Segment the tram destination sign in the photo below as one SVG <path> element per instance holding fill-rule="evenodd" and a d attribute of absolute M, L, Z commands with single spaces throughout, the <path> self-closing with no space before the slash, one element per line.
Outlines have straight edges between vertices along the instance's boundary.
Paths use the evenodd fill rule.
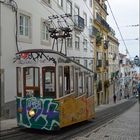
<path fill-rule="evenodd" d="M 40 52 L 35 52 L 31 53 L 24 53 L 16 54 L 16 57 L 15 57 L 13 62 L 16 63 L 16 62 L 20 64 L 30 64 L 39 63 L 37 62 L 42 63 L 51 62 L 55 64 L 56 64 L 56 60 L 53 56 L 49 56 L 51 55 L 46 53 Z"/>

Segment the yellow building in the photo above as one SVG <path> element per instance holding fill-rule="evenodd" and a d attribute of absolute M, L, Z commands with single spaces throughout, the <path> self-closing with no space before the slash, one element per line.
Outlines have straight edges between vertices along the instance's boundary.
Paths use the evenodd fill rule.
<path fill-rule="evenodd" d="M 113 94 L 116 94 L 116 96 L 118 92 L 119 94 L 119 81 L 118 83 L 119 79 L 118 78 L 120 69 L 119 66 L 119 44 L 118 40 L 115 36 L 115 32 L 111 27 L 111 30 L 109 34 L 108 33 L 109 46 L 108 51 L 109 67 L 108 71 L 110 83 L 109 90 L 109 100 L 110 102 L 113 101 Z"/>
<path fill-rule="evenodd" d="M 105 3 L 105 0 L 94 0 L 94 5 L 93 9 L 94 17 L 94 32 L 95 38 L 94 47 L 95 45 L 94 51 L 95 63 L 94 61 L 95 66 L 95 70 L 97 74 L 96 87 L 96 96 L 95 94 L 96 100 L 96 105 L 105 104 L 109 102 L 109 86 L 108 69 L 108 34 L 110 30 L 110 26 L 109 25 L 106 21 L 106 18 L 108 14 L 107 11 L 107 7 Z"/>

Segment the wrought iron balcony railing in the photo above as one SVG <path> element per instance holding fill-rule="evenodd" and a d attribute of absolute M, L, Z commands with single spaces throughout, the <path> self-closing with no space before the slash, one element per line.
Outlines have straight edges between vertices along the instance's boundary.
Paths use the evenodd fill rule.
<path fill-rule="evenodd" d="M 82 31 L 84 28 L 84 19 L 78 15 L 75 15 L 74 18 L 74 27 L 79 30 Z"/>
<path fill-rule="evenodd" d="M 108 23 L 97 13 L 96 16 L 96 20 L 103 26 L 105 26 L 103 27 L 110 31 L 110 27 Z"/>
<path fill-rule="evenodd" d="M 89 35 L 92 36 L 96 36 L 99 31 L 98 30 L 98 29 L 93 26 L 90 26 L 89 29 Z"/>

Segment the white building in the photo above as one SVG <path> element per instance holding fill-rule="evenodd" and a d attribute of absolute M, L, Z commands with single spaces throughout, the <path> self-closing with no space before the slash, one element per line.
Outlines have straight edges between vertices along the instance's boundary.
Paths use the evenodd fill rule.
<path fill-rule="evenodd" d="M 1 103 L 2 113 L 5 117 L 10 118 L 15 117 L 16 113 L 16 105 L 15 101 L 16 93 L 16 68 L 14 62 L 13 64 L 13 59 L 18 50 L 35 49 L 41 48 L 46 49 L 52 49 L 53 39 L 50 38 L 48 31 L 48 27 L 54 27 L 48 17 L 54 15 L 60 16 L 61 15 L 70 14 L 73 16 L 66 19 L 72 30 L 72 37 L 68 39 L 66 43 L 67 51 L 67 55 L 75 59 L 82 64 L 91 69 L 93 69 L 93 44 L 90 43 L 89 28 L 92 24 L 93 19 L 93 5 L 92 0 L 86 1 L 88 0 L 27 0 L 14 0 L 16 1 L 10 0 L 1 0 L 0 3 L 1 18 L 0 31 L 0 54 L 1 66 L 0 70 L 1 86 Z M 66 24 L 62 18 L 58 21 L 61 25 L 66 26 Z M 58 40 L 59 44 L 58 51 L 60 51 L 61 39 Z M 54 22 L 57 27 L 58 19 L 55 19 Z M 65 53 L 65 47 L 63 47 L 62 52 Z M 16 41 L 16 28 L 17 30 L 17 44 Z M 56 43 L 54 49 L 57 50 Z M 17 11 L 17 17 L 16 14 L 16 9 Z"/>

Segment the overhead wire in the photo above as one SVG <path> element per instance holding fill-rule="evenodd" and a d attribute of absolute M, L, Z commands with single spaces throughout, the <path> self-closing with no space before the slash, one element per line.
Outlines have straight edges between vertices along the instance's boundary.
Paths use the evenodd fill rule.
<path fill-rule="evenodd" d="M 48 7 L 54 11 L 56 14 L 60 16 L 60 12 L 59 14 L 56 10 L 54 10 L 55 9 L 50 6 L 49 5 L 46 9 L 48 10 Z M 90 43 L 91 46 L 93 46 L 93 44 L 91 44 L 91 42 L 85 34 L 83 35 L 81 34 L 83 37 L 87 39 L 88 43 Z M 70 18 L 74 25 L 75 25 L 75 23 L 72 18 Z M 55 2 L 57 4 L 59 3 L 55 0 L 52 2 Z M 63 12 L 65 15 L 65 11 L 62 9 L 61 9 Z M 72 7 L 72 11 L 75 12 L 75 11 Z M 50 10 L 49 12 L 51 13 Z M 93 58 L 92 57 L 92 59 L 93 59 Z"/>
<path fill-rule="evenodd" d="M 121 38 L 126 49 L 126 55 L 128 52 L 130 59 L 131 57 L 127 47 L 122 34 L 117 22 L 112 10 L 112 9 L 108 0 L 106 0 L 109 7 L 109 8 L 114 20 L 118 30 Z"/>

